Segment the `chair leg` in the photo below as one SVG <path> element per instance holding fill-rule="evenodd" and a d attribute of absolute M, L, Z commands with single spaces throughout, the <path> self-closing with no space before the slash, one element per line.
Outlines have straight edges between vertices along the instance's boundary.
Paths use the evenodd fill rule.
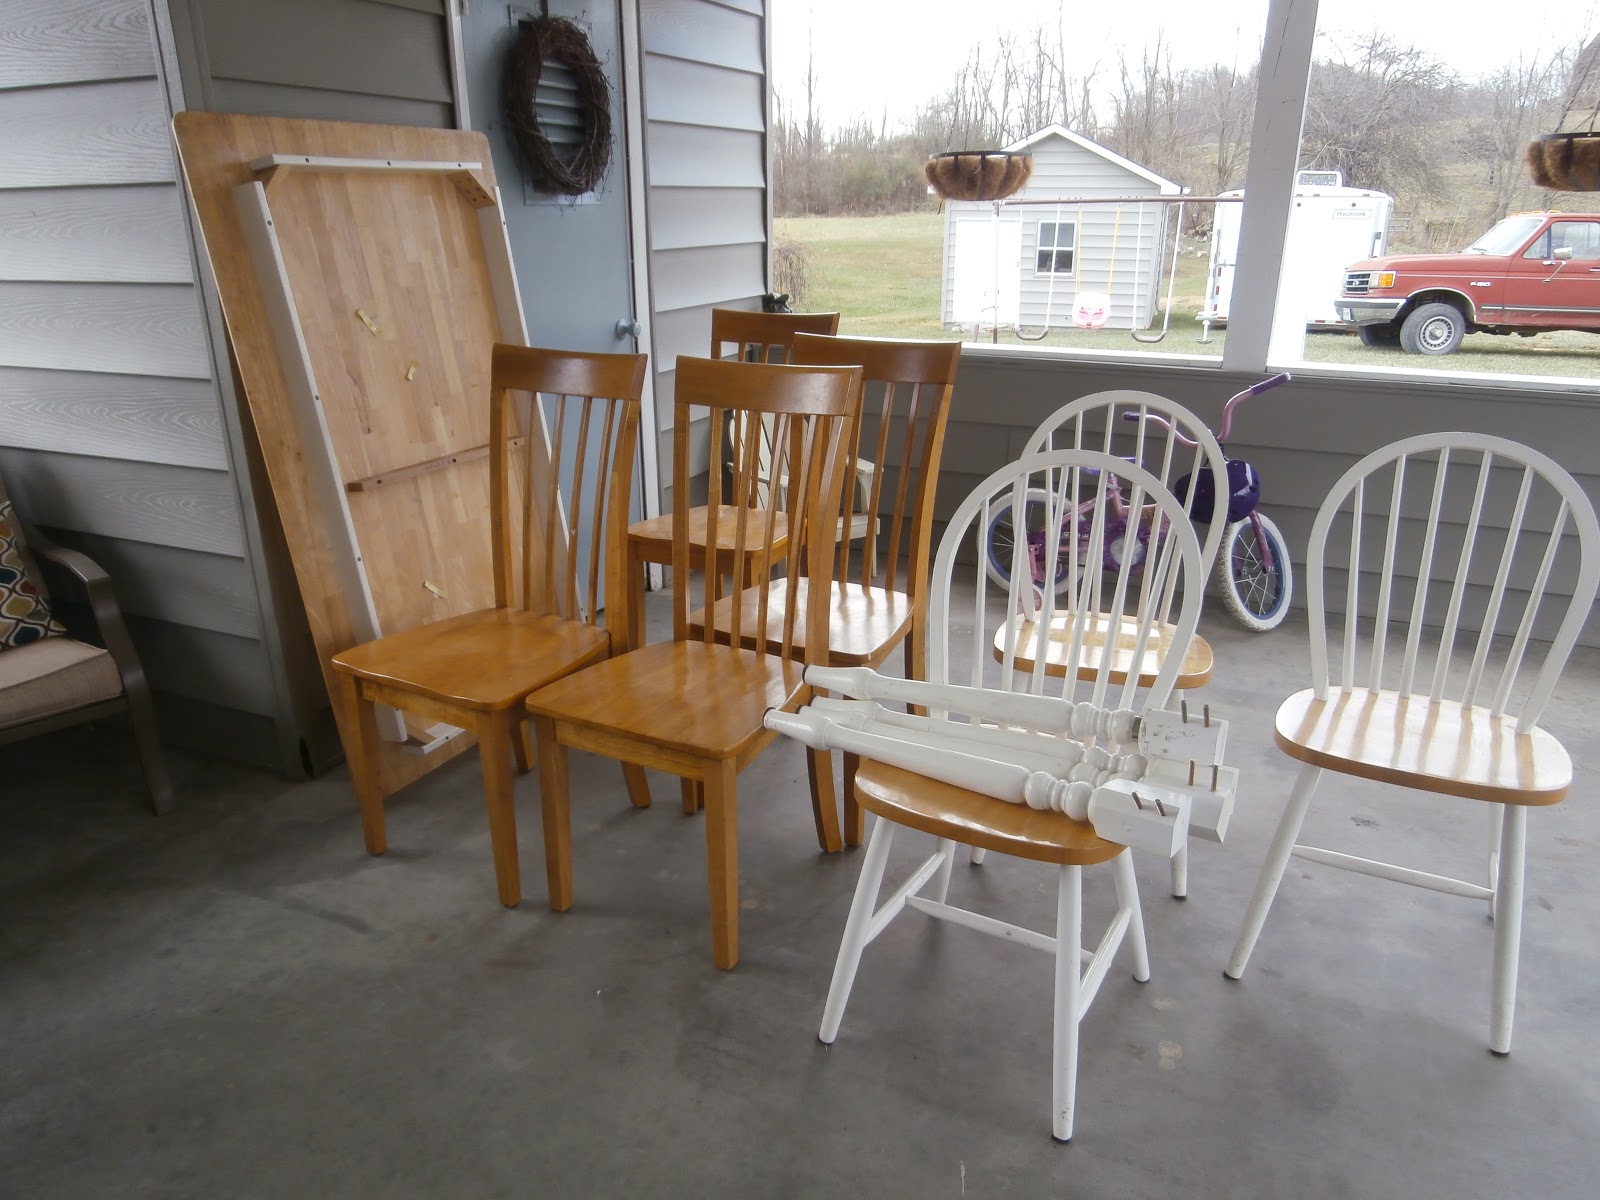
<path fill-rule="evenodd" d="M 171 811 L 176 803 L 159 738 L 159 733 L 147 682 L 141 677 L 128 681 L 125 688 L 136 747 L 154 813 L 159 816 Z"/>
<path fill-rule="evenodd" d="M 527 720 L 515 720 L 512 736 L 512 746 L 517 770 L 519 774 L 525 774 L 532 770 L 536 761 L 531 732 Z"/>
<path fill-rule="evenodd" d="M 634 764 L 623 762 L 621 766 L 627 791 L 632 805 L 637 808 L 645 808 L 650 807 L 652 799 L 644 768 Z"/>
<path fill-rule="evenodd" d="M 1171 893 L 1174 899 L 1187 899 L 1188 860 L 1189 848 L 1186 841 L 1170 861 Z"/>
<path fill-rule="evenodd" d="M 865 945 L 895 828 L 891 822 L 878 817 L 874 821 L 842 939 L 825 1006 L 819 1037 L 824 1044 L 832 1044 L 837 1036 Z"/>
<path fill-rule="evenodd" d="M 1113 860 L 1114 879 L 1119 906 L 1130 913 L 1127 934 L 1134 958 L 1134 979 L 1141 983 L 1149 981 L 1150 973 L 1148 950 L 1137 883 L 1130 849 L 1126 849 Z"/>
<path fill-rule="evenodd" d="M 1241 977 L 1264 923 L 1299 833 L 1322 770 L 1307 763 L 1302 766 L 1260 872 L 1237 942 L 1225 970 L 1227 976 L 1236 980 Z"/>
<path fill-rule="evenodd" d="M 373 705 L 361 695 L 359 679 L 341 672 L 336 672 L 337 679 L 333 698 L 345 719 L 342 723 L 346 738 L 344 748 L 360 812 L 365 848 L 370 855 L 381 855 L 387 849 L 385 816 L 377 763 L 379 737 Z"/>
<path fill-rule="evenodd" d="M 568 772 L 568 748 L 559 743 L 555 722 L 550 717 L 534 716 L 532 720 L 537 743 L 540 790 L 540 800 L 549 905 L 553 911 L 567 911 L 573 901 L 572 860 L 570 822 L 570 788 Z"/>
<path fill-rule="evenodd" d="M 1052 1070 L 1052 1134 L 1059 1141 L 1070 1141 L 1073 1130 L 1077 1070 L 1081 973 L 1082 909 L 1081 866 L 1064 866 L 1059 869 L 1057 916 Z"/>
<path fill-rule="evenodd" d="M 1497 1055 L 1509 1055 L 1512 1035 L 1520 945 L 1524 880 L 1527 808 L 1521 804 L 1505 805 L 1499 876 L 1495 897 L 1495 919 L 1491 1013 L 1490 1050 Z"/>
<path fill-rule="evenodd" d="M 739 916 L 738 893 L 736 768 L 732 760 L 712 764 L 703 785 L 705 799 L 707 859 L 714 955 L 716 966 L 727 971 L 738 963 L 738 926 Z"/>
<path fill-rule="evenodd" d="M 856 780 L 860 765 L 860 755 L 844 752 L 841 757 L 843 792 L 843 825 L 842 834 L 844 845 L 860 846 L 864 839 L 864 811 L 860 806 Z"/>
<path fill-rule="evenodd" d="M 520 878 L 514 802 L 514 777 L 512 772 L 513 742 L 518 738 L 513 726 L 519 722 L 515 715 L 494 713 L 477 723 L 486 807 L 500 903 L 506 907 L 516 907 L 520 901 Z"/>
<path fill-rule="evenodd" d="M 700 781 L 689 778 L 682 778 L 680 782 L 681 794 L 681 805 L 683 814 L 692 816 L 705 809 L 704 787 Z"/>
<path fill-rule="evenodd" d="M 946 900 L 954 862 L 956 843 L 953 839 L 939 839 L 938 852 L 943 856 L 943 860 L 932 881 L 932 892 L 930 898 L 944 904 Z"/>
<path fill-rule="evenodd" d="M 1488 852 L 1487 856 L 1488 874 L 1487 885 L 1491 892 L 1496 891 L 1498 884 L 1502 838 L 1502 826 L 1504 815 L 1504 805 L 1490 804 L 1486 806 L 1488 813 Z M 1489 916 L 1493 921 L 1495 902 L 1492 896 L 1489 902 Z"/>
<path fill-rule="evenodd" d="M 838 802 L 834 786 L 832 755 L 827 751 L 807 747 L 806 757 L 814 819 L 819 847 L 826 853 L 836 853 L 842 849 Z"/>
<path fill-rule="evenodd" d="M 984 862 L 987 852 L 985 848 L 975 846 L 970 848 L 970 865 L 975 867 L 980 865 Z"/>

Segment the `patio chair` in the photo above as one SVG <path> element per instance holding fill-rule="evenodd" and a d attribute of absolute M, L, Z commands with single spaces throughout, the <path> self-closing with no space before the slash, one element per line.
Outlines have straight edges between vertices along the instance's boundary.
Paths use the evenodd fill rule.
<path fill-rule="evenodd" d="M 928 595 L 929 681 L 1058 696 L 1104 707 L 1132 707 L 1144 657 L 1161 634 L 1156 617 L 1181 589 L 1168 644 L 1143 695 L 1144 704 L 1160 708 L 1172 691 L 1198 618 L 1203 595 L 1192 583 L 1201 568 L 1199 542 L 1179 503 L 1148 470 L 1088 449 L 1024 457 L 987 478 L 955 511 L 939 544 Z M 1056 963 L 1052 1072 L 1052 1132 L 1060 1141 L 1071 1139 L 1074 1121 L 1079 1025 L 1125 936 L 1132 946 L 1135 980 L 1148 980 L 1149 968 L 1138 894 L 1129 850 L 1097 836 L 1091 825 L 1060 813 L 1013 804 L 867 759 L 855 778 L 862 807 L 875 815 L 828 995 L 819 1036 L 825 1044 L 836 1040 L 864 948 L 907 908 L 1050 954 Z M 1086 493 L 1103 497 L 1112 478 L 1120 482 L 1133 504 L 1154 506 L 1168 526 L 1141 573 L 1126 565 L 1104 591 L 1099 571 L 1071 569 L 1061 610 L 1052 590 L 1035 591 L 1019 571 L 1001 588 L 980 567 L 972 584 L 956 566 L 981 551 L 989 521 L 997 508 L 1036 491 L 1061 506 Z M 995 851 L 1054 866 L 1057 899 L 1054 937 L 946 903 L 956 844 Z M 1037 627 L 1048 628 L 1057 611 L 1133 618 L 1134 641 L 1124 648 L 1123 686 L 1111 686 L 1113 655 L 1103 654 L 1094 680 L 1045 670 L 1043 656 L 1021 656 L 1022 637 L 1012 617 L 1020 608 Z M 1117 892 L 1117 913 L 1092 955 L 1082 952 L 1082 871 L 1110 862 Z M 934 852 L 877 908 L 891 842 L 901 825 L 938 838 Z M 1077 643 L 1094 629 L 1085 621 L 1068 638 Z M 966 714 L 933 714 L 954 721 Z M 997 649 L 993 632 L 1006 632 Z"/>
<path fill-rule="evenodd" d="M 1409 437 L 1369 454 L 1341 477 L 1320 509 L 1311 534 L 1307 564 L 1312 686 L 1284 700 L 1274 721 L 1277 746 L 1302 764 L 1265 860 L 1225 974 L 1239 980 L 1252 954 L 1290 856 L 1479 901 L 1491 906 L 1494 934 L 1489 1046 L 1497 1054 L 1510 1053 L 1518 965 L 1528 808 L 1560 803 L 1572 782 L 1571 761 L 1559 741 L 1537 725 L 1595 597 L 1600 573 L 1600 531 L 1592 505 L 1570 475 L 1545 455 L 1504 439 L 1463 432 Z M 1490 837 L 1487 878 L 1481 884 L 1297 843 L 1300 828 L 1324 770 L 1489 805 Z M 1336 679 L 1330 664 L 1328 605 L 1342 600 L 1344 616 Z M 1399 659 L 1388 652 L 1392 624 L 1404 643 Z M 1425 623 L 1440 628 L 1437 648 L 1423 632 Z M 1550 639 L 1543 653 L 1529 654 L 1534 637 Z"/>
<path fill-rule="evenodd" d="M 108 575 L 85 554 L 59 546 L 36 531 L 28 540 L 0 480 L 0 656 L 0 744 L 10 743 L 125 711 L 129 716 L 152 808 L 158 816 L 174 807 L 174 795 L 161 747 L 147 680 L 122 616 Z M 71 637 L 50 615 L 49 598 L 39 583 L 34 555 L 57 565 L 73 578 L 89 604 L 103 648 Z"/>
<path fill-rule="evenodd" d="M 527 700 L 537 734 L 550 907 L 564 912 L 573 902 L 567 751 L 569 747 L 676 774 L 682 781 L 686 807 L 694 807 L 696 792 L 703 793 L 715 965 L 727 970 L 738 962 L 737 774 L 777 737 L 763 726 L 768 708 L 795 709 L 809 698 L 803 667 L 824 661 L 840 498 L 861 385 L 860 367 L 803 367 L 679 357 L 674 402 L 673 639 L 635 649 L 533 693 Z M 710 435 L 715 446 L 729 422 L 740 417 L 773 417 L 777 455 L 761 470 L 753 444 L 736 460 L 731 495 L 741 498 L 787 474 L 783 505 L 790 535 L 783 561 L 788 579 L 807 585 L 807 602 L 778 611 L 766 604 L 753 613 L 751 649 L 742 644 L 744 625 L 736 618 L 728 643 L 718 643 L 708 630 L 691 633 L 690 610 L 715 603 L 717 587 L 714 569 L 703 572 L 697 601 L 691 573 L 689 494 L 691 441 Z M 711 470 L 706 524 L 707 544 L 726 544 L 736 563 L 772 538 L 779 507 L 724 506 L 720 471 Z"/>
<path fill-rule="evenodd" d="M 345 745 L 369 854 L 383 854 L 388 844 L 376 754 L 379 734 L 373 705 L 384 704 L 469 730 L 478 740 L 499 901 L 514 908 L 521 896 L 511 765 L 526 773 L 533 764 L 523 701 L 533 690 L 622 650 L 628 627 L 628 594 L 622 579 L 623 546 L 637 449 L 646 358 L 642 355 L 578 353 L 497 344 L 491 365 L 490 454 L 492 556 L 496 605 L 355 646 L 332 657 L 341 682 L 336 696 L 357 736 Z M 650 802 L 642 772 L 628 767 L 625 780 L 635 805 Z M 536 406 L 525 432 L 512 393 L 530 393 Z M 590 539 L 587 555 L 580 553 L 580 536 Z"/>

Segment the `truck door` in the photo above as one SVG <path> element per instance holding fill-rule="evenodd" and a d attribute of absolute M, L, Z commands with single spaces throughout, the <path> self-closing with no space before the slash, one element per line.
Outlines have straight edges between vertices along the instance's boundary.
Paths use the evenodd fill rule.
<path fill-rule="evenodd" d="M 1507 323 L 1554 327 L 1592 324 L 1600 312 L 1600 220 L 1564 219 L 1550 222 L 1520 256 L 1511 258 L 1507 277 L 1506 310 L 1503 318 Z"/>

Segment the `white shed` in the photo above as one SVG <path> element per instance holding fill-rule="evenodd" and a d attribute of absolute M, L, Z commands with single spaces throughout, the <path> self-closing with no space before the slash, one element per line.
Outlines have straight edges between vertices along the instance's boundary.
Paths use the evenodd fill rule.
<path fill-rule="evenodd" d="M 1140 203 L 1136 198 L 1177 196 L 1180 186 L 1062 126 L 1052 124 L 1006 149 L 1033 154 L 1032 178 L 1022 190 L 1001 203 L 954 201 L 946 202 L 942 315 L 944 325 L 996 324 L 1033 330 L 1071 328 L 1080 297 L 1110 297 L 1105 328 L 1146 329 L 1157 314 L 1161 280 L 1158 264 L 1171 232 L 1167 203 Z M 1079 204 L 1092 198 L 1129 198 L 1126 204 Z"/>

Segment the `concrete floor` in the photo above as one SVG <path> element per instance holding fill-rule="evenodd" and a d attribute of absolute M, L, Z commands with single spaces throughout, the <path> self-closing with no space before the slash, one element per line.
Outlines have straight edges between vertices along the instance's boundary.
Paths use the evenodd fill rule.
<path fill-rule="evenodd" d="M 1085 1024 L 1074 1143 L 1049 1138 L 1050 965 L 1044 957 L 908 914 L 870 948 L 838 1043 L 825 1049 L 814 1036 L 860 856 L 817 854 L 798 747 L 780 743 L 741 779 L 742 965 L 726 975 L 711 966 L 701 821 L 679 814 L 673 781 L 657 776 L 657 806 L 631 811 L 614 764 L 574 757 L 577 907 L 561 916 L 545 909 L 534 780 L 520 783 L 525 903 L 513 912 L 496 906 L 474 755 L 435 774 L 390 803 L 390 853 L 367 858 L 344 774 L 301 784 L 174 754 L 181 809 L 158 821 L 144 809 L 124 728 L 78 729 L 0 753 L 0 1197 L 827 1196 L 1594 1197 L 1596 1187 L 1599 890 L 1592 886 L 1600 821 L 1591 786 L 1600 752 L 1600 654 L 1575 660 L 1546 720 L 1581 768 L 1574 800 L 1530 820 L 1528 890 L 1515 1054 L 1503 1060 L 1486 1052 L 1490 928 L 1480 905 L 1295 863 L 1243 983 L 1220 973 L 1293 771 L 1271 744 L 1270 712 L 1307 674 L 1303 619 L 1267 636 L 1246 635 L 1213 611 L 1203 623 L 1220 665 L 1206 697 L 1234 721 L 1229 759 L 1245 769 L 1248 790 L 1226 846 L 1196 845 L 1188 903 L 1166 899 L 1164 862 L 1139 861 L 1154 978 L 1141 987 L 1119 962 Z M 1307 823 L 1310 840 L 1466 872 L 1479 863 L 1485 818 L 1478 807 L 1333 781 Z M 980 869 L 959 863 L 951 897 L 1048 929 L 1054 890 L 1048 870 L 994 856 Z M 1085 907 L 1097 927 L 1111 908 L 1109 877 L 1090 872 Z M 921 839 L 903 834 L 889 872 L 908 870 Z"/>

